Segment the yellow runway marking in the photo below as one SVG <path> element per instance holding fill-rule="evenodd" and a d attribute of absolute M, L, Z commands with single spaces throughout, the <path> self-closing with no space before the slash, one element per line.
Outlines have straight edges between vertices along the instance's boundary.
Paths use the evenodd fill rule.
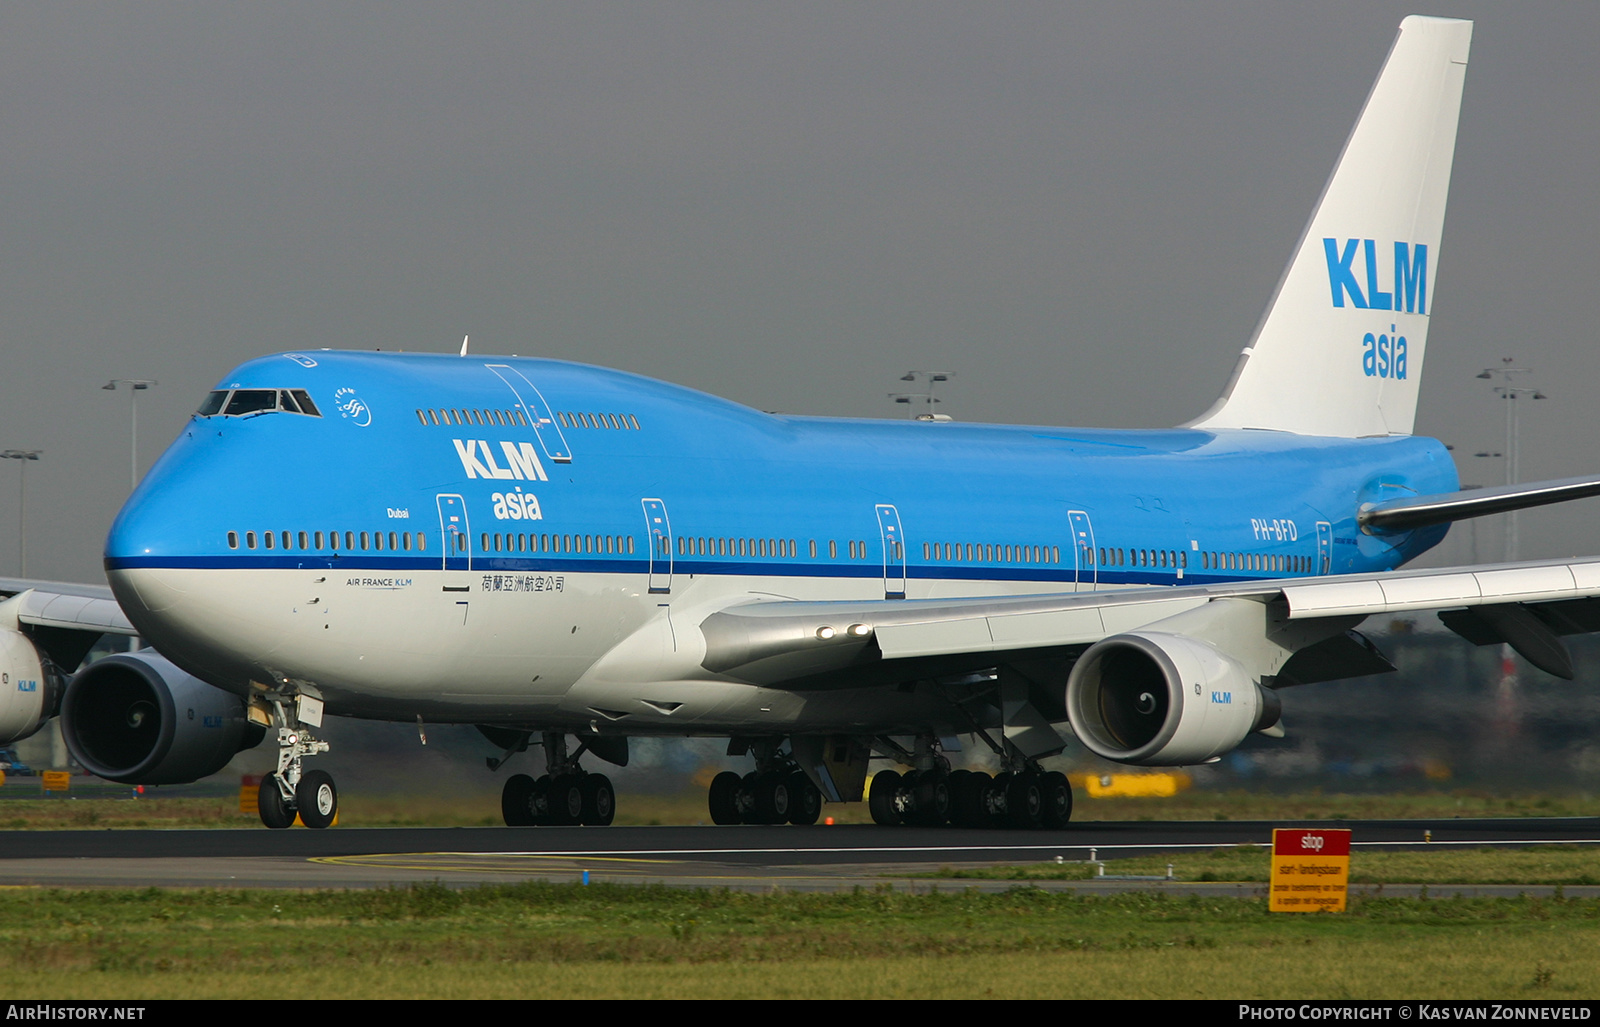
<path fill-rule="evenodd" d="M 375 869 L 465 873 L 546 872 L 552 871 L 578 874 L 586 870 L 605 873 L 609 876 L 675 876 L 711 881 L 746 881 L 763 879 L 791 881 L 814 881 L 828 879 L 817 874 L 788 874 L 758 871 L 749 875 L 694 873 L 689 865 L 670 860 L 617 857 L 574 857 L 549 854 L 531 854 L 439 852 L 312 857 L 307 862 L 329 865 Z"/>
<path fill-rule="evenodd" d="M 596 857 L 577 859 L 565 856 L 486 853 L 439 852 L 431 853 L 377 854 L 348 856 L 314 857 L 307 861 L 328 865 L 401 870 L 421 870 L 463 872 L 532 872 L 536 870 L 561 870 L 575 873 L 602 868 L 612 873 L 644 873 L 643 867 L 633 865 L 673 865 L 671 861 L 612 857 Z"/>

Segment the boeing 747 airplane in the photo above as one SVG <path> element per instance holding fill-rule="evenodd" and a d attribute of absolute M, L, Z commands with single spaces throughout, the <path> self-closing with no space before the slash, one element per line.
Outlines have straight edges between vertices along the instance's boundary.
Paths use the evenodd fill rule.
<path fill-rule="evenodd" d="M 1063 826 L 1073 805 L 1066 777 L 1040 765 L 1074 736 L 1095 755 L 1139 766 L 1192 765 L 1220 758 L 1254 732 L 1279 733 L 1288 688 L 1393 668 L 1355 628 L 1369 615 L 1432 609 L 1473 643 L 1508 643 L 1545 671 L 1573 676 L 1561 635 L 1600 629 L 1600 559 L 1402 572 L 1459 519 L 1600 493 L 1594 477 L 1463 492 L 1445 446 L 1413 433 L 1471 23 L 1408 17 L 1260 323 L 1215 407 L 1188 426 L 1137 431 L 776 416 L 630 373 L 538 358 L 305 351 L 252 359 L 219 382 L 118 515 L 104 548 L 110 592 L 15 581 L 0 608 L 0 743 L 29 734 L 58 713 L 70 751 L 87 771 L 118 782 L 173 783 L 201 778 L 274 731 L 279 757 L 259 796 L 265 825 L 327 827 L 338 808 L 334 780 L 313 765 L 331 716 L 478 725 L 510 773 L 502 792 L 506 824 L 609 824 L 615 795 L 595 762 L 625 765 L 631 736 L 719 736 L 754 769 L 718 775 L 708 798 L 715 822 L 814 823 L 822 801 L 860 801 L 873 760 L 891 763 L 871 780 L 870 807 L 878 823 Z M 152 648 L 104 659 L 67 678 L 95 634 L 136 631 Z M 994 751 L 1000 775 L 952 771 L 946 753 L 958 736 Z"/>

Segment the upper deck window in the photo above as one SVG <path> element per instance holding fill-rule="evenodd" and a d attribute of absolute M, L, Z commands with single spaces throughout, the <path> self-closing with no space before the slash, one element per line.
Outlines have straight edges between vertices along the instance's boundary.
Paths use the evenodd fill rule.
<path fill-rule="evenodd" d="M 252 389 L 229 390 L 215 390 L 209 393 L 196 412 L 196 416 L 242 416 L 252 414 L 281 411 L 320 418 L 320 412 L 306 390 Z"/>

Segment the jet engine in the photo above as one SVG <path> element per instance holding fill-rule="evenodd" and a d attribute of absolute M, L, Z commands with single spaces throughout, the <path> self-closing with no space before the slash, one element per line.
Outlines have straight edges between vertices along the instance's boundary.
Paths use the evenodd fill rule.
<path fill-rule="evenodd" d="M 135 653 L 110 656 L 83 669 L 67 686 L 61 705 L 62 734 L 72 754 L 85 769 L 99 777 L 132 784 L 185 784 L 221 770 L 236 753 L 260 743 L 265 728 L 248 722 L 244 700 L 181 671 L 151 649 Z"/>
<path fill-rule="evenodd" d="M 60 680 L 51 664 L 43 658 L 31 639 L 18 630 L 0 629 L 0 745 L 31 736 L 55 714 L 61 691 Z"/>
<path fill-rule="evenodd" d="M 1250 732 L 1274 726 L 1281 715 L 1281 702 L 1275 692 L 1261 687 L 1238 661 L 1206 643 L 1184 635 L 1147 631 L 1110 636 L 1089 648 L 1073 667 L 1066 687 L 1066 707 L 1072 727 L 1084 745 L 1101 757 L 1125 763 L 1149 766 L 1191 765 L 1205 762 L 1235 748 Z"/>

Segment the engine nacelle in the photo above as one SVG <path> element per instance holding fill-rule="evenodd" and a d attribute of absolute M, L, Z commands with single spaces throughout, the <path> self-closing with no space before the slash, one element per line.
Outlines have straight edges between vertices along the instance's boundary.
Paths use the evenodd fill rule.
<path fill-rule="evenodd" d="M 1104 758 L 1135 765 L 1170 766 L 1199 764 L 1234 749 L 1250 732 L 1273 726 L 1279 719 L 1282 704 L 1275 693 L 1257 684 L 1240 663 L 1206 643 L 1183 635 L 1155 632 L 1137 632 L 1108 637 L 1090 648 L 1076 663 L 1067 682 L 1066 705 L 1071 725 L 1083 745 Z"/>
<path fill-rule="evenodd" d="M 73 756 L 90 773 L 110 780 L 133 784 L 170 784 L 191 782 L 221 770 L 236 753 L 260 743 L 265 729 L 248 722 L 244 700 L 183 672 L 152 650 L 116 655 L 95 662 L 74 677 L 66 689 L 61 706 L 62 734 Z"/>
<path fill-rule="evenodd" d="M 61 694 L 60 681 L 51 664 L 42 658 L 38 649 L 27 635 L 17 630 L 0 629 L 0 745 L 31 736 L 54 715 Z"/>

